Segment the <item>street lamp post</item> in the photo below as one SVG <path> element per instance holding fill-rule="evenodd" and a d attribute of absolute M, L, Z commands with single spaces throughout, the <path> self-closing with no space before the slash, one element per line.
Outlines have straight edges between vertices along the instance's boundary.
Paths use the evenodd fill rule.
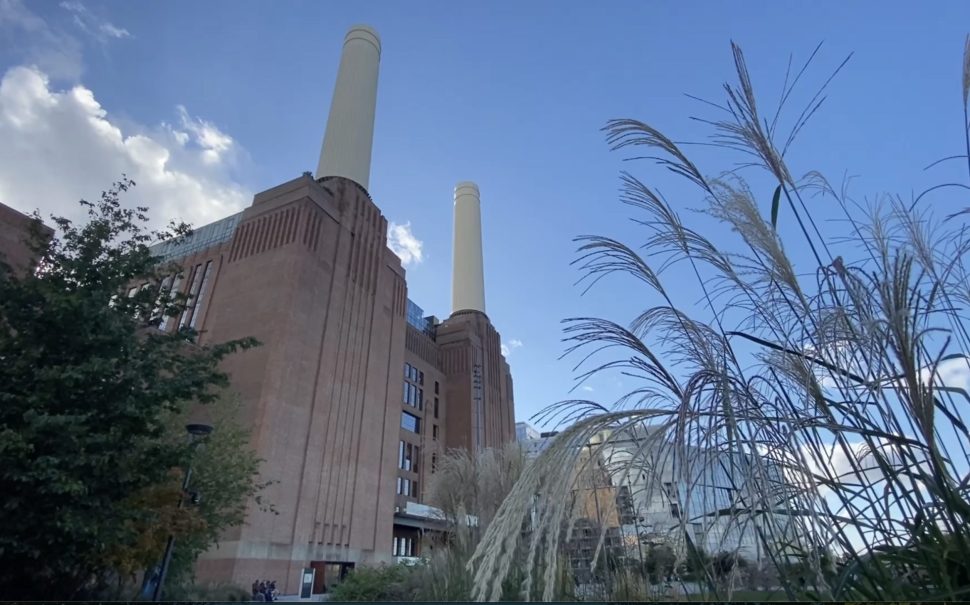
<path fill-rule="evenodd" d="M 174 548 L 174 534 L 170 533 L 167 542 L 157 583 L 155 587 L 152 600 L 156 602 L 160 601 L 164 585 Z M 204 424 L 188 424 L 185 428 L 189 435 L 190 442 L 193 447 L 198 444 L 200 440 L 212 433 L 214 427 Z M 182 508 L 185 495 L 189 487 L 192 473 L 191 458 L 190 459 L 185 474 L 181 488 L 178 505 L 178 509 Z"/>

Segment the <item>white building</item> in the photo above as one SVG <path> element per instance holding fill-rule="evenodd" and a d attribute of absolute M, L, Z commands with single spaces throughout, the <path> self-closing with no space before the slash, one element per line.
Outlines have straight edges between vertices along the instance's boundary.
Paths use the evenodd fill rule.
<path fill-rule="evenodd" d="M 552 440 L 558 433 L 557 431 L 545 432 L 540 432 L 526 422 L 517 422 L 515 426 L 517 442 L 521 445 L 527 458 L 531 459 L 537 457 L 552 441 Z"/>
<path fill-rule="evenodd" d="M 662 446 L 653 430 L 641 427 L 622 434 L 604 433 L 591 440 L 587 448 L 598 453 L 610 485 L 615 490 L 619 531 L 632 544 L 665 544 L 683 554 L 688 535 L 694 544 L 709 553 L 735 552 L 751 562 L 760 562 L 768 557 L 757 528 L 766 536 L 779 536 L 782 531 L 790 535 L 791 517 L 777 514 L 780 494 L 785 486 L 780 468 L 761 457 L 756 459 L 698 448 L 673 448 Z M 551 443 L 556 433 L 545 433 L 535 436 L 536 431 L 524 423 L 517 423 L 517 433 L 528 457 L 536 457 Z"/>

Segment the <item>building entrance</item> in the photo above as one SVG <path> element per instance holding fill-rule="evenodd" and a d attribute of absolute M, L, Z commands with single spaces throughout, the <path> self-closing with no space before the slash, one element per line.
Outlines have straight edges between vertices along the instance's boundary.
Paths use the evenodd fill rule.
<path fill-rule="evenodd" d="M 349 562 L 314 561 L 310 565 L 315 571 L 313 594 L 319 594 L 328 593 L 338 584 L 343 580 L 350 571 L 354 569 L 355 563 Z"/>

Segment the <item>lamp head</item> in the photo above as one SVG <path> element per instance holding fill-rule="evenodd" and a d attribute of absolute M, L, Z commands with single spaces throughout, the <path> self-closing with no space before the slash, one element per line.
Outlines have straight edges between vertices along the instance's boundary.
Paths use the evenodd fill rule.
<path fill-rule="evenodd" d="M 187 424 L 185 428 L 188 433 L 194 437 L 204 437 L 212 433 L 213 429 L 212 425 L 202 424 Z"/>

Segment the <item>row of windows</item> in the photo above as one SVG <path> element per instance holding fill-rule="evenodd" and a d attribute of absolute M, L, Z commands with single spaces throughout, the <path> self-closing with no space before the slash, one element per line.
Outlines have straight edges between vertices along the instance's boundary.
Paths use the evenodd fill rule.
<path fill-rule="evenodd" d="M 406 381 L 404 382 L 403 399 L 404 403 L 423 411 L 423 389 L 420 388 Z"/>
<path fill-rule="evenodd" d="M 393 537 L 393 556 L 407 556 L 409 557 L 414 556 L 414 543 L 412 538 L 404 537 Z"/>
<path fill-rule="evenodd" d="M 418 472 L 419 446 L 401 440 L 399 450 L 399 468 L 406 471 Z"/>
<path fill-rule="evenodd" d="M 397 494 L 416 498 L 418 495 L 418 481 L 400 477 L 399 477 L 397 479 Z"/>
<path fill-rule="evenodd" d="M 420 428 L 421 418 L 407 412 L 402 412 L 401 421 L 401 427 L 412 432 L 420 434 Z"/>
<path fill-rule="evenodd" d="M 416 367 L 408 363 L 405 363 L 404 372 L 404 377 L 420 385 L 424 385 L 424 375 L 423 371 L 419 371 Z"/>
<path fill-rule="evenodd" d="M 424 385 L 424 372 L 409 363 L 405 363 L 404 368 L 404 374 L 405 380 L 403 388 L 403 402 L 419 410 L 423 410 L 423 398 L 424 394 L 422 386 Z M 440 383 L 436 380 L 434 383 L 434 417 L 439 418 L 439 405 Z"/>
<path fill-rule="evenodd" d="M 179 320 L 178 328 L 183 329 L 187 327 L 194 329 L 198 323 L 208 290 L 213 264 L 212 260 L 206 262 L 204 268 L 201 263 L 192 268 L 190 275 L 190 286 L 187 292 L 186 306 Z M 176 275 L 170 275 L 164 278 L 159 286 L 153 317 L 159 319 L 159 329 L 164 331 L 168 328 L 169 322 L 172 318 L 166 315 L 159 317 L 162 313 L 162 297 L 168 295 L 173 296 L 179 292 L 183 279 L 183 272 Z M 146 283 L 139 287 L 133 287 L 128 290 L 127 296 L 131 298 L 138 292 L 150 288 L 151 284 Z"/>

